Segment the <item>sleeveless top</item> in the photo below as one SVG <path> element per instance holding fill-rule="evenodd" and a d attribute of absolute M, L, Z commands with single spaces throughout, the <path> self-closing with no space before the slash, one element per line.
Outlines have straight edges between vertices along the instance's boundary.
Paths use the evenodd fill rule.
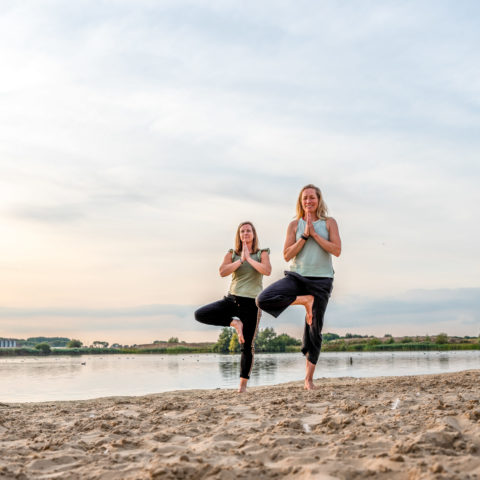
<path fill-rule="evenodd" d="M 331 254 L 324 250 L 313 238 L 308 238 L 300 252 L 293 258 L 290 266 L 290 270 L 303 276 L 322 277 L 334 278 L 334 273 Z M 329 234 L 327 229 L 325 220 L 318 220 L 313 223 L 315 232 L 322 237 L 329 241 Z M 305 229 L 306 222 L 301 217 L 298 221 L 296 233 L 296 240 L 298 241 Z"/>
<path fill-rule="evenodd" d="M 263 275 L 253 268 L 246 260 L 242 265 L 239 266 L 237 270 L 232 273 L 232 279 L 229 290 L 229 294 L 251 298 L 256 298 L 258 294 L 262 291 L 263 287 L 262 283 Z M 259 249 L 256 253 L 250 254 L 253 260 L 261 262 L 261 255 L 265 250 L 269 255 L 270 249 L 266 248 L 264 249 Z M 238 261 L 241 257 L 232 248 L 228 251 L 232 254 L 232 261 Z"/>

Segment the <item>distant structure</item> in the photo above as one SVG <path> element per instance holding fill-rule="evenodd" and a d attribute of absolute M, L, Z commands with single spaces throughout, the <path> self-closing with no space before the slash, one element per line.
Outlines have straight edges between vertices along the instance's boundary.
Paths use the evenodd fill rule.
<path fill-rule="evenodd" d="M 17 343 L 16 340 L 1 338 L 0 341 L 0 348 L 13 348 L 17 347 Z"/>

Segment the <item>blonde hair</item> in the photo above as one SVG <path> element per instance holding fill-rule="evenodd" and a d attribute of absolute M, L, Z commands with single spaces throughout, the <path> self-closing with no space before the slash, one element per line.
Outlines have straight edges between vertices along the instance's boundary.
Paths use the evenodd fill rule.
<path fill-rule="evenodd" d="M 302 188 L 298 197 L 296 208 L 296 216 L 297 220 L 305 216 L 305 212 L 302 205 L 302 198 L 303 192 L 307 189 L 314 189 L 316 193 L 318 200 L 318 205 L 316 213 L 317 217 L 322 220 L 326 219 L 328 215 L 328 211 L 326 203 L 325 203 L 321 192 L 319 188 L 312 184 L 308 184 Z"/>
<path fill-rule="evenodd" d="M 240 238 L 240 230 L 242 226 L 246 225 L 250 225 L 251 227 L 253 232 L 252 249 L 251 253 L 256 253 L 258 250 L 258 242 L 256 230 L 252 222 L 248 221 L 245 221 L 240 223 L 237 229 L 237 230 L 235 238 L 235 252 L 239 255 L 241 254 L 243 245 L 242 246 L 242 242 Z"/>

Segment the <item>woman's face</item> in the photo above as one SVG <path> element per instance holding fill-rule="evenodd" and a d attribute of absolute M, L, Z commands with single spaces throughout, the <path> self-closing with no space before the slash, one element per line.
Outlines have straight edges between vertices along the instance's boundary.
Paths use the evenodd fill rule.
<path fill-rule="evenodd" d="M 302 193 L 302 206 L 305 212 L 316 213 L 319 203 L 316 191 L 312 188 L 306 188 Z"/>
<path fill-rule="evenodd" d="M 254 237 L 252 226 L 249 224 L 245 224 L 240 227 L 240 240 L 243 242 L 249 243 L 253 241 Z"/>

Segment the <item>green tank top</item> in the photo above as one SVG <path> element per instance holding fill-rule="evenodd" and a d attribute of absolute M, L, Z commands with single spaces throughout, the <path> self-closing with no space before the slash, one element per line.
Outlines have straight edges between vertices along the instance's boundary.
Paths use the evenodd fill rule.
<path fill-rule="evenodd" d="M 262 291 L 263 287 L 262 283 L 263 275 L 253 268 L 246 260 L 237 270 L 232 273 L 232 280 L 230 285 L 229 294 L 251 298 L 256 298 L 258 294 Z M 253 260 L 261 262 L 261 255 L 264 250 L 269 254 L 270 250 L 267 248 L 258 250 L 255 254 L 250 254 Z M 232 254 L 232 261 L 235 262 L 241 258 L 232 248 L 228 251 Z"/>
<path fill-rule="evenodd" d="M 313 238 L 309 238 L 305 243 L 302 249 L 293 259 L 291 263 L 290 270 L 303 276 L 322 277 L 334 278 L 334 273 L 331 254 L 324 250 Z M 329 234 L 327 229 L 325 220 L 318 220 L 312 223 L 316 233 L 329 241 Z M 296 239 L 298 241 L 304 231 L 306 222 L 302 219 L 299 219 L 297 224 Z"/>

